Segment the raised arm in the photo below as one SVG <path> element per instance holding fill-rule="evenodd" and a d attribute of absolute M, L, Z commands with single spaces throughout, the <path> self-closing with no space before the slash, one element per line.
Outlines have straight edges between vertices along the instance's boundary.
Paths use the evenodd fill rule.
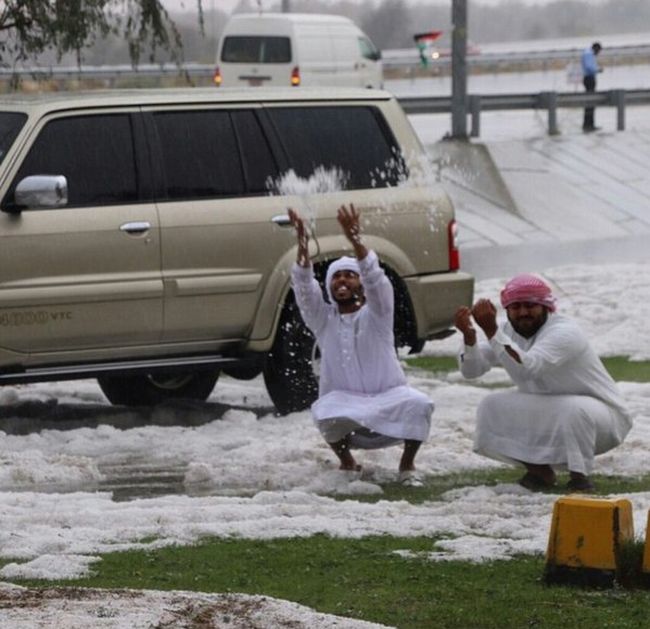
<path fill-rule="evenodd" d="M 314 276 L 313 270 L 309 256 L 308 248 L 309 236 L 303 220 L 295 210 L 288 208 L 288 215 L 296 232 L 298 248 L 296 263 L 292 269 L 291 276 L 294 295 L 302 317 L 305 323 L 317 337 L 327 320 L 327 306 L 323 298 L 322 292 L 318 283 Z"/>
<path fill-rule="evenodd" d="M 485 334 L 488 340 L 492 339 L 498 331 L 498 327 L 496 317 L 496 308 L 490 300 L 484 299 L 480 299 L 473 307 L 471 312 L 476 322 Z M 515 348 L 510 344 L 504 343 L 504 348 L 510 357 L 518 363 L 522 362 L 521 358 Z"/>
<path fill-rule="evenodd" d="M 310 266 L 310 262 L 308 248 L 309 236 L 303 220 L 296 211 L 291 208 L 288 208 L 288 215 L 292 225 L 296 232 L 297 242 L 298 246 L 297 253 L 297 259 L 296 261 L 298 265 L 305 268 Z"/>
<path fill-rule="evenodd" d="M 476 378 L 488 372 L 492 366 L 497 364 L 496 358 L 488 343 L 477 343 L 477 335 L 476 330 L 472 322 L 472 310 L 466 306 L 462 306 L 455 312 L 454 323 L 458 330 L 462 333 L 464 342 L 458 358 L 459 369 L 464 377 L 470 379 Z"/>
<path fill-rule="evenodd" d="M 352 204 L 348 206 L 342 205 L 338 211 L 337 218 L 344 234 L 352 245 L 355 255 L 359 262 L 366 305 L 380 328 L 392 329 L 393 325 L 394 301 L 394 288 L 379 263 L 376 253 L 369 250 L 362 242 L 361 237 L 360 214 Z"/>
<path fill-rule="evenodd" d="M 366 258 L 368 251 L 361 241 L 360 218 L 360 213 L 354 208 L 353 204 L 349 204 L 349 208 L 343 205 L 338 209 L 337 218 L 345 236 L 349 240 L 353 247 L 356 258 L 360 261 Z"/>
<path fill-rule="evenodd" d="M 465 346 L 475 346 L 477 338 L 476 331 L 472 324 L 471 317 L 471 309 L 465 306 L 463 306 L 456 311 L 454 319 L 454 325 L 463 335 Z"/>

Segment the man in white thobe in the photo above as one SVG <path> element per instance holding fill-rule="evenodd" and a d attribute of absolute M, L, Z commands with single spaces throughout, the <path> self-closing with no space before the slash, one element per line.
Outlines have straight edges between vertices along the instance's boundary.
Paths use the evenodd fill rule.
<path fill-rule="evenodd" d="M 325 301 L 320 287 L 314 276 L 308 252 L 308 236 L 302 219 L 291 209 L 289 215 L 297 233 L 298 243 L 297 261 L 292 270 L 292 287 L 303 319 L 316 338 L 321 354 L 319 388 L 319 398 L 312 406 L 312 415 L 317 426 L 340 460 L 340 470 L 360 470 L 350 450 L 355 447 L 368 448 L 385 446 L 403 442 L 405 447 L 399 464 L 399 481 L 407 485 L 422 485 L 415 473 L 414 458 L 422 442 L 428 437 L 433 404 L 426 395 L 408 386 L 395 350 L 393 327 L 394 297 L 392 285 L 381 268 L 376 254 L 365 247 L 361 240 L 358 211 L 352 205 L 338 209 L 338 220 L 345 235 L 352 245 L 356 258 L 343 257 L 329 265 L 325 283 L 330 302 Z"/>
<path fill-rule="evenodd" d="M 572 318 L 556 314 L 555 300 L 549 286 L 536 276 L 523 273 L 509 281 L 501 293 L 501 303 L 507 314 L 507 322 L 499 328 L 496 319 L 496 307 L 488 300 L 479 300 L 472 308 L 462 307 L 457 311 L 455 323 L 465 339 L 459 359 L 460 370 L 466 378 L 475 378 L 487 372 L 493 365 L 504 367 L 518 389 L 490 394 L 478 406 L 474 451 L 495 459 L 523 465 L 527 471 L 519 482 L 526 488 L 534 490 L 552 487 L 556 484 L 555 468 L 568 469 L 571 475 L 566 488 L 573 491 L 590 491 L 594 488 L 589 476 L 593 468 L 595 455 L 608 451 L 621 443 L 631 428 L 631 419 L 617 386 L 590 345 L 584 333 Z M 478 344 L 472 318 L 489 339 Z"/>

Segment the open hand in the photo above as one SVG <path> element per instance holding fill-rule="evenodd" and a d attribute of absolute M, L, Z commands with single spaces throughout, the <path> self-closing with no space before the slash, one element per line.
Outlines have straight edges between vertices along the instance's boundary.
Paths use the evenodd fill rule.
<path fill-rule="evenodd" d="M 353 245 L 360 241 L 360 213 L 354 208 L 353 204 L 349 204 L 349 208 L 344 205 L 340 207 L 337 213 L 337 218 L 345 235 Z"/>
<path fill-rule="evenodd" d="M 496 308 L 490 300 L 486 299 L 480 299 L 472 308 L 471 312 L 474 319 L 477 324 L 485 333 L 488 339 L 493 337 L 497 330 L 496 312 Z"/>
<path fill-rule="evenodd" d="M 463 335 L 465 344 L 471 346 L 475 344 L 476 340 L 476 331 L 471 320 L 471 309 L 465 306 L 461 306 L 456 312 L 454 318 L 454 325 Z"/>

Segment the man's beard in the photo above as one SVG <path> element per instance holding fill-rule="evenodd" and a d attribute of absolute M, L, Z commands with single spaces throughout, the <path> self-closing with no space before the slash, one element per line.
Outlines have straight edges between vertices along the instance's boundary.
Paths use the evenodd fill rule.
<path fill-rule="evenodd" d="M 345 306 L 353 304 L 361 304 L 363 301 L 363 295 L 356 293 L 350 293 L 350 295 L 346 297 L 342 297 L 340 298 L 333 294 L 333 298 L 337 305 Z"/>
<path fill-rule="evenodd" d="M 509 317 L 508 318 L 514 330 L 521 336 L 525 338 L 531 338 L 540 330 L 547 321 L 548 317 L 548 310 L 544 307 L 543 314 L 539 317 L 531 317 L 519 322 Z"/>

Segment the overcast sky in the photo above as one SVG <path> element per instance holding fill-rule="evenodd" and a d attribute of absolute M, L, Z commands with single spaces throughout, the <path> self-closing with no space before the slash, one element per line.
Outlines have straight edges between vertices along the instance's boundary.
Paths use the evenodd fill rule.
<path fill-rule="evenodd" d="M 223 11 L 230 12 L 236 7 L 240 0 L 203 0 L 204 10 L 209 10 L 214 7 Z M 171 11 L 186 10 L 194 11 L 196 8 L 196 0 L 163 0 L 163 4 Z M 481 4 L 498 4 L 512 0 L 467 0 L 470 10 L 472 5 Z M 278 4 L 280 0 L 261 0 L 262 9 L 267 9 L 274 5 Z M 557 0 L 519 0 L 528 4 L 546 4 Z M 405 0 L 409 3 L 416 4 L 424 4 L 427 0 Z M 451 0 L 429 0 L 433 4 L 440 4 L 446 1 L 451 5 Z M 351 0 L 349 1 L 361 3 L 364 0 Z M 374 1 L 379 3 L 379 0 Z"/>

